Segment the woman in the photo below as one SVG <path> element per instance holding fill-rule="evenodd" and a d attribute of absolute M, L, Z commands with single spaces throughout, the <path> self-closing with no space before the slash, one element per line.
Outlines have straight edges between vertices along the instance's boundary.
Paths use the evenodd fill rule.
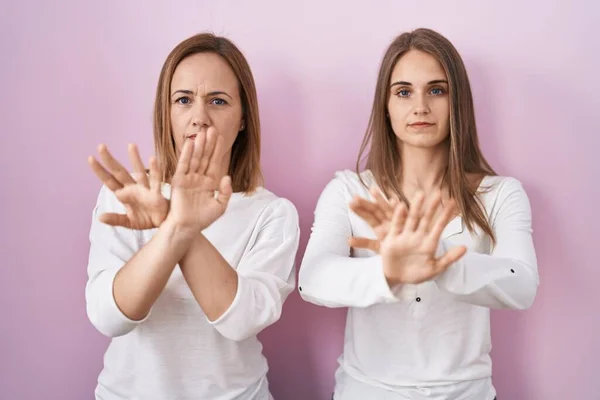
<path fill-rule="evenodd" d="M 299 235 L 297 211 L 291 203 L 261 187 L 260 156 L 260 128 L 256 92 L 251 70 L 241 52 L 228 39 L 201 33 L 184 41 L 169 54 L 160 73 L 154 111 L 154 135 L 157 159 L 151 159 L 147 175 L 136 147 L 130 145 L 129 152 L 135 172 L 132 176 L 101 144 L 99 154 L 104 166 L 93 157 L 89 157 L 91 167 L 104 184 L 94 210 L 90 236 L 91 244 L 86 292 L 87 312 L 90 320 L 101 333 L 112 338 L 96 388 L 96 399 L 186 399 L 271 400 L 266 376 L 267 364 L 256 334 L 279 319 L 283 302 L 295 286 L 294 264 Z"/>
<path fill-rule="evenodd" d="M 531 235 L 531 216 L 528 198 L 521 184 L 514 178 L 496 176 L 479 149 L 471 91 L 464 64 L 453 45 L 441 35 L 427 28 L 399 35 L 389 47 L 380 68 L 370 122 L 360 155 L 368 150 L 365 171 L 358 172 L 342 171 L 327 185 L 318 201 L 313 229 L 299 273 L 299 290 L 304 300 L 328 307 L 348 307 L 343 356 L 339 358 L 334 399 L 339 400 L 369 399 L 388 400 L 412 399 L 493 400 L 496 394 L 491 378 L 490 308 L 526 309 L 532 305 L 538 286 L 537 263 Z"/>

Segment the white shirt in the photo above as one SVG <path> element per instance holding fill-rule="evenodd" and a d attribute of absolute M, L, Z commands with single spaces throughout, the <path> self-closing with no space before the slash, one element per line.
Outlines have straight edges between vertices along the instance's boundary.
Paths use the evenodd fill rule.
<path fill-rule="evenodd" d="M 490 187 L 481 197 L 487 216 L 498 241 L 493 250 L 490 240 L 477 230 L 472 234 L 466 229 L 461 217 L 457 217 L 445 227 L 437 254 L 456 245 L 466 245 L 468 253 L 436 279 L 417 285 L 402 285 L 391 291 L 384 276 L 381 257 L 368 250 L 355 250 L 352 255 L 347 241 L 350 236 L 375 238 L 373 231 L 365 221 L 349 210 L 348 204 L 354 195 L 371 198 L 367 188 L 361 184 L 356 173 L 343 170 L 322 191 L 316 208 L 314 225 L 299 273 L 299 291 L 304 300 L 328 307 L 348 307 L 344 349 L 336 376 L 336 400 L 362 400 L 367 399 L 492 400 L 496 394 L 491 379 L 490 308 L 526 309 L 532 305 L 539 281 L 536 257 L 532 240 L 530 203 L 522 185 L 513 178 L 487 176 L 482 182 L 480 188 Z M 371 173 L 367 171 L 361 174 L 367 186 L 377 185 Z"/>
<path fill-rule="evenodd" d="M 99 377 L 95 394 L 97 400 L 184 400 L 188 399 L 235 400 L 271 400 L 266 375 L 268 367 L 256 334 L 279 319 L 284 301 L 295 286 L 294 262 L 299 240 L 298 214 L 292 203 L 262 188 L 249 196 L 234 192 L 224 215 L 202 232 L 238 273 L 238 289 L 232 304 L 220 318 L 210 323 L 194 298 L 179 268 L 175 268 L 164 290 L 145 319 L 138 322 L 129 319 L 118 309 L 113 296 L 113 281 L 118 270 L 142 247 L 152 238 L 157 229 L 141 231 L 110 227 L 97 220 L 103 212 L 125 212 L 124 208 L 111 191 L 103 186 L 94 210 L 90 236 L 91 244 L 86 291 L 87 312 L 90 320 L 101 333 L 112 338 L 104 359 L 104 368 Z M 163 194 L 169 199 L 171 187 L 163 185 Z"/>

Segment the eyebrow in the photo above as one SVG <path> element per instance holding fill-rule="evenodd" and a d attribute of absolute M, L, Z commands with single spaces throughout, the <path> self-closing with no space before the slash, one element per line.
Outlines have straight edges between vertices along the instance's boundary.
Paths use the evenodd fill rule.
<path fill-rule="evenodd" d="M 214 91 L 207 93 L 207 96 L 224 95 L 232 99 L 232 97 L 227 93 L 223 91 Z M 180 93 L 190 95 L 194 95 L 194 91 L 190 90 L 185 90 L 182 89 L 174 91 L 171 95 L 171 97 L 178 93 Z"/>
<path fill-rule="evenodd" d="M 412 86 L 412 83 L 405 81 L 397 81 L 390 85 L 390 88 L 395 86 L 398 85 L 408 86 Z M 439 79 L 437 80 L 433 80 L 428 82 L 428 85 L 430 85 L 442 83 L 448 84 L 448 81 L 444 79 Z"/>

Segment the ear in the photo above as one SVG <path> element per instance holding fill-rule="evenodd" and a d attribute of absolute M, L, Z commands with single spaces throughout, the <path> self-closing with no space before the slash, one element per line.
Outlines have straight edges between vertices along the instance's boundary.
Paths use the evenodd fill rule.
<path fill-rule="evenodd" d="M 244 118 L 243 120 L 242 118 L 239 130 L 239 132 L 243 131 L 246 127 L 245 122 Z"/>

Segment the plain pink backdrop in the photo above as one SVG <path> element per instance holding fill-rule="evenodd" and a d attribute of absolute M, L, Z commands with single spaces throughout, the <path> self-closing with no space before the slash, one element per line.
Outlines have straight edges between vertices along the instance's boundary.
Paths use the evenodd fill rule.
<path fill-rule="evenodd" d="M 598 116 L 600 111 L 598 6 L 592 1 L 501 2 L 307 1 L 36 1 L 4 1 L 0 7 L 1 142 L 0 399 L 91 399 L 108 340 L 95 331 L 85 316 L 84 292 L 90 218 L 99 187 L 85 160 L 104 141 L 125 161 L 127 142 L 138 142 L 146 159 L 152 152 L 151 115 L 156 80 L 163 60 L 175 44 L 194 33 L 209 30 L 231 37 L 247 55 L 257 81 L 264 138 L 263 163 L 269 189 L 292 200 L 300 211 L 302 234 L 300 257 L 305 247 L 316 199 L 335 170 L 352 167 L 367 123 L 379 62 L 388 43 L 400 32 L 422 26 L 439 30 L 457 46 L 467 65 L 474 92 L 480 136 L 484 152 L 499 173 L 517 177 L 524 183 L 532 202 L 541 284 L 535 306 L 526 312 L 503 311 L 493 312 L 494 378 L 501 400 L 583 400 L 600 398 L 597 360 L 600 355 L 600 271 L 595 253 L 600 235 L 597 207 L 599 194 Z M 308 305 L 295 292 L 284 307 L 283 318 L 261 335 L 271 367 L 271 388 L 277 400 L 329 399 L 333 384 L 333 373 L 342 345 L 345 312 Z"/>

